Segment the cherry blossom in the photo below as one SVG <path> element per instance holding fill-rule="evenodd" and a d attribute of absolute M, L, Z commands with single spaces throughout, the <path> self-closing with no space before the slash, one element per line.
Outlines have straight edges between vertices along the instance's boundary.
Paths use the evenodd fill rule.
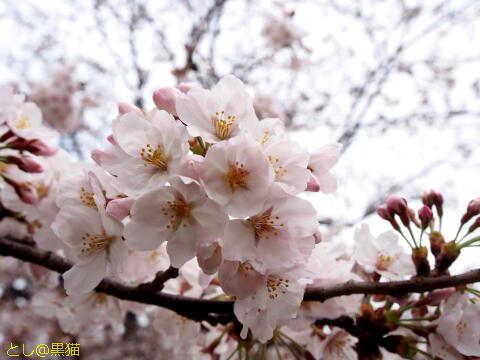
<path fill-rule="evenodd" d="M 471 302 L 468 295 L 457 293 L 449 298 L 445 304 L 441 317 L 438 322 L 437 333 L 442 336 L 446 343 L 454 348 L 460 353 L 469 356 L 480 356 L 480 324 L 478 320 L 480 317 L 480 305 L 475 301 Z"/>
<path fill-rule="evenodd" d="M 223 207 L 229 215 L 237 217 L 245 217 L 259 212 L 270 191 L 271 186 L 274 180 L 274 171 L 268 159 L 262 150 L 260 144 L 241 136 L 216 144 L 209 149 L 205 158 L 200 176 L 201 183 L 209 197 Z"/>
<path fill-rule="evenodd" d="M 186 156 L 188 151 L 187 134 L 184 126 L 179 123 L 165 111 L 154 110 L 144 117 L 132 112 L 128 112 L 118 117 L 113 123 L 113 137 L 118 149 L 109 156 L 96 156 L 101 165 L 109 172 L 117 177 L 121 188 L 129 196 L 136 197 L 160 185 L 165 184 L 170 176 L 178 174 L 186 160 Z"/>
<path fill-rule="evenodd" d="M 181 121 L 187 124 L 187 130 L 192 137 L 201 136 L 205 142 L 215 143 L 232 138 L 241 132 L 251 131 L 258 121 L 254 111 L 251 98 L 242 82 L 234 76 L 229 75 L 221 79 L 211 90 L 207 90 L 195 87 L 189 90 L 187 94 L 177 96 L 176 101 L 176 111 Z"/>
<path fill-rule="evenodd" d="M 309 257 L 314 245 L 314 239 L 313 235 L 316 231 L 318 226 L 315 209 L 305 200 L 293 197 L 268 200 L 258 213 L 244 220 L 238 219 L 230 220 L 227 224 L 225 231 L 223 256 L 228 260 L 249 261 L 258 269 L 272 269 L 300 264 L 305 262 Z"/>
<path fill-rule="evenodd" d="M 127 253 L 127 249 L 122 239 L 123 225 L 115 219 L 108 216 L 105 209 L 106 203 L 103 190 L 98 179 L 93 173 L 89 173 L 88 180 L 89 186 L 83 186 L 79 187 L 81 205 L 70 204 L 60 200 L 59 205 L 61 209 L 52 226 L 53 230 L 57 236 L 62 238 L 71 248 L 76 261 L 75 265 L 63 275 L 66 290 L 68 294 L 87 293 L 97 286 L 109 270 L 115 275 L 124 261 Z"/>
<path fill-rule="evenodd" d="M 241 333 L 242 338 L 246 338 L 249 328 L 252 332 L 254 337 L 263 342 L 269 340 L 272 336 L 274 330 L 281 321 L 288 320 L 295 318 L 301 302 L 303 298 L 304 290 L 307 282 L 306 275 L 303 269 L 299 268 L 282 271 L 269 273 L 264 275 L 260 284 L 252 295 L 239 298 L 235 301 L 234 312 L 237 318 L 243 325 Z M 240 282 L 245 282 L 250 281 L 249 276 L 245 277 L 239 277 Z M 254 269 L 244 271 L 255 271 Z"/>
<path fill-rule="evenodd" d="M 171 186 L 163 186 L 145 194 L 136 200 L 131 210 L 132 219 L 126 226 L 124 235 L 129 246 L 139 250 L 155 250 L 163 241 L 168 241 L 167 249 L 173 266 L 178 267 L 194 256 L 198 245 L 216 240 L 222 234 L 226 217 L 219 205 L 207 198 L 199 183 L 189 179 L 178 177 L 170 180 Z"/>
<path fill-rule="evenodd" d="M 398 236 L 392 231 L 388 231 L 381 234 L 375 238 L 371 233 L 368 225 L 364 224 L 355 231 L 355 247 L 353 257 L 367 272 L 371 272 L 375 271 L 390 280 L 402 279 L 406 276 L 415 275 L 415 269 L 411 258 L 400 246 L 398 242 Z"/>
<path fill-rule="evenodd" d="M 295 142 L 289 139 L 272 139 L 263 146 L 265 154 L 274 170 L 275 176 L 275 184 L 278 184 L 280 193 L 286 193 L 290 195 L 296 195 L 305 190 L 310 174 L 307 168 L 309 157 L 308 152 L 302 148 Z"/>

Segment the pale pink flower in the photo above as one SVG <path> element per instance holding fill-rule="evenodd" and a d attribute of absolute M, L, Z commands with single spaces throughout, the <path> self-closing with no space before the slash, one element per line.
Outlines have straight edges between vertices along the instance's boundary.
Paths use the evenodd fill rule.
<path fill-rule="evenodd" d="M 291 195 L 296 195 L 304 191 L 310 176 L 310 172 L 307 168 L 309 160 L 309 156 L 308 152 L 292 140 L 285 138 L 275 138 L 265 143 L 263 147 L 264 152 L 273 168 L 275 175 L 275 185 L 279 188 L 276 192 L 282 195 L 286 194 Z"/>
<path fill-rule="evenodd" d="M 471 302 L 467 294 L 457 293 L 449 298 L 446 302 L 442 310 L 442 314 L 438 321 L 437 333 L 442 336 L 445 341 L 463 355 L 472 356 L 480 356 L 480 305 L 476 302 Z"/>
<path fill-rule="evenodd" d="M 187 129 L 191 137 L 201 136 L 205 142 L 214 143 L 229 139 L 253 128 L 258 121 L 253 108 L 252 101 L 244 85 L 240 80 L 230 75 L 223 78 L 210 90 L 194 87 L 189 90 L 187 94 L 182 94 L 176 97 L 176 111 L 181 121 L 187 125 Z"/>
<path fill-rule="evenodd" d="M 100 155 L 95 155 L 96 160 L 108 171 L 117 177 L 122 190 L 128 195 L 135 198 L 146 192 L 166 183 L 170 176 L 178 174 L 186 160 L 186 156 L 188 152 L 188 140 L 185 126 L 176 121 L 171 115 L 164 111 L 154 110 L 144 117 L 132 112 L 125 113 L 117 118 L 113 123 L 114 140 L 121 151 L 117 150 Z"/>
<path fill-rule="evenodd" d="M 398 241 L 398 235 L 391 231 L 384 232 L 377 237 L 372 236 L 368 225 L 364 224 L 355 231 L 355 240 L 353 257 L 368 273 L 375 272 L 379 273 L 387 279 L 392 280 L 398 280 L 415 274 L 415 268 L 412 260 L 409 254 L 400 245 Z"/>
<path fill-rule="evenodd" d="M 243 217 L 255 214 L 260 211 L 269 192 L 274 179 L 274 173 L 273 169 L 258 143 L 242 136 L 233 138 L 227 141 L 218 143 L 211 147 L 207 152 L 200 177 L 202 183 L 209 197 L 222 206 L 229 215 L 237 217 Z"/>
<path fill-rule="evenodd" d="M 280 119 L 276 118 L 266 118 L 259 121 L 252 132 L 253 137 L 264 146 L 268 145 L 271 140 L 282 139 L 287 139 L 286 131 L 284 124 Z"/>
<path fill-rule="evenodd" d="M 106 214 L 106 201 L 103 190 L 98 179 L 94 174 L 89 173 L 89 187 L 79 188 L 82 193 L 81 204 L 63 205 L 52 226 L 53 230 L 57 236 L 67 243 L 71 248 L 76 261 L 74 266 L 63 275 L 65 288 L 68 294 L 86 293 L 94 289 L 106 274 L 108 269 L 114 275 L 118 274 L 120 267 L 124 261 L 127 254 L 127 249 L 122 239 L 123 229 L 122 223 Z"/>
<path fill-rule="evenodd" d="M 55 132 L 46 128 L 42 123 L 42 113 L 36 104 L 29 102 L 19 104 L 13 109 L 7 110 L 6 121 L 11 130 L 18 136 L 27 140 L 38 139 L 48 139 L 56 136 Z"/>
<path fill-rule="evenodd" d="M 341 145 L 342 144 L 335 143 L 331 144 L 325 145 L 315 152 L 311 154 L 308 166 L 312 173 L 315 177 L 320 186 L 320 191 L 329 194 L 335 192 L 337 188 L 337 182 L 335 176 L 330 171 L 332 168 L 338 161 L 340 155 Z"/>
<path fill-rule="evenodd" d="M 254 337 L 262 342 L 266 342 L 271 338 L 276 327 L 283 321 L 295 318 L 298 310 L 302 301 L 306 283 L 306 271 L 299 268 L 267 273 L 261 277 L 262 281 L 260 285 L 255 284 L 254 288 L 255 292 L 251 295 L 235 299 L 234 311 L 236 318 L 242 323 L 243 327 L 241 334 L 242 339 L 246 337 L 249 329 L 252 331 Z M 240 282 L 244 282 L 246 288 L 246 283 L 250 281 L 250 277 L 237 277 Z"/>
<path fill-rule="evenodd" d="M 178 177 L 170 180 L 171 186 L 162 186 L 141 196 L 134 204 L 131 210 L 131 220 L 126 226 L 124 235 L 130 247 L 140 250 L 155 250 L 163 241 L 168 241 L 167 248 L 173 267 L 179 267 L 194 256 L 198 245 L 216 240 L 223 232 L 226 216 L 220 207 L 207 197 L 200 184 L 191 179 Z"/>
<path fill-rule="evenodd" d="M 315 210 L 308 201 L 294 197 L 268 200 L 258 213 L 244 220 L 238 219 L 228 221 L 225 231 L 223 255 L 225 259 L 242 262 L 248 260 L 258 269 L 268 269 L 292 266 L 304 263 L 310 255 L 315 241 L 313 235 L 318 227 Z"/>

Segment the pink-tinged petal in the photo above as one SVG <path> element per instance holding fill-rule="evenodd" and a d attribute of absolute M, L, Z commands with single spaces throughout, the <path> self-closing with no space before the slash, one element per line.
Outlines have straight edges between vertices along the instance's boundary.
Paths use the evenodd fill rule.
<path fill-rule="evenodd" d="M 223 261 L 222 250 L 221 246 L 216 242 L 214 242 L 209 245 L 200 246 L 197 250 L 197 260 L 198 264 L 202 270 L 206 274 L 211 275 L 215 274 L 218 270 Z"/>
<path fill-rule="evenodd" d="M 108 255 L 109 257 L 110 269 L 114 276 L 118 276 L 126 262 L 127 257 L 128 253 L 128 249 L 124 241 L 120 238 L 114 240 L 110 246 Z"/>
<path fill-rule="evenodd" d="M 161 187 L 144 195 L 135 201 L 131 209 L 132 220 L 125 226 L 124 235 L 128 247 L 138 250 L 154 250 L 158 248 L 162 242 L 166 241 L 172 238 L 173 234 L 173 229 L 167 228 L 171 220 L 169 215 L 163 210 L 168 206 L 166 202 L 175 200 L 175 195 L 171 188 L 167 187 Z"/>
<path fill-rule="evenodd" d="M 176 268 L 179 268 L 195 256 L 196 250 L 196 242 L 194 236 L 195 234 L 190 231 L 190 229 L 181 227 L 175 232 L 174 238 L 168 241 L 167 246 L 167 250 L 172 266 Z"/>
<path fill-rule="evenodd" d="M 130 214 L 131 207 L 132 207 L 135 200 L 131 198 L 122 198 L 120 199 L 115 199 L 108 202 L 106 210 L 107 214 L 112 217 L 120 221 L 121 221 Z"/>
<path fill-rule="evenodd" d="M 331 194 L 337 191 L 337 181 L 334 175 L 330 173 L 326 173 L 321 175 L 317 176 L 317 179 L 320 185 L 320 191 L 326 194 Z"/>
<path fill-rule="evenodd" d="M 320 184 L 316 177 L 312 174 L 310 174 L 309 180 L 308 180 L 306 189 L 305 190 L 305 191 L 314 192 L 319 192 L 320 190 Z"/>
<path fill-rule="evenodd" d="M 225 227 L 224 244 L 223 255 L 225 259 L 232 261 L 239 261 L 241 262 L 246 260 L 255 258 L 256 249 L 255 234 L 253 227 L 243 220 L 230 220 Z"/>
<path fill-rule="evenodd" d="M 186 94 L 187 93 L 192 89 L 195 88 L 202 88 L 200 84 L 199 83 L 191 82 L 184 82 L 179 84 L 178 88 L 181 92 Z"/>
<path fill-rule="evenodd" d="M 255 270 L 250 264 L 230 261 L 224 261 L 222 265 L 220 266 L 218 276 L 223 289 L 228 295 L 232 295 L 242 299 L 252 295 L 260 288 L 264 287 L 266 282 L 266 277 Z"/>
<path fill-rule="evenodd" d="M 105 252 L 101 252 L 90 261 L 85 263 L 76 264 L 69 270 L 63 274 L 64 284 L 67 294 L 71 295 L 74 294 L 83 294 L 93 290 L 102 280 L 106 273 L 106 257 Z"/>
<path fill-rule="evenodd" d="M 311 154 L 309 165 L 313 170 L 314 172 L 323 173 L 327 172 L 337 163 L 339 158 L 342 145 L 337 143 L 331 143 L 323 146 L 315 152 Z"/>
<path fill-rule="evenodd" d="M 138 115 L 143 115 L 143 111 L 136 106 L 128 103 L 119 103 L 118 106 L 118 111 L 119 115 L 122 115 L 130 112 L 134 113 Z"/>

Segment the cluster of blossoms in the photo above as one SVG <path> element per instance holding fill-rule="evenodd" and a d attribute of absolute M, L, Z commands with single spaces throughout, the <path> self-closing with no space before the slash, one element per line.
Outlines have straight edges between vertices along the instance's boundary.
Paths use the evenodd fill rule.
<path fill-rule="evenodd" d="M 480 291 L 471 286 L 451 287 L 417 294 L 404 292 L 394 296 L 364 296 L 359 294 L 334 297 L 322 302 L 309 300 L 307 289 L 360 280 L 375 283 L 446 275 L 462 250 L 480 243 L 480 237 L 469 237 L 480 225 L 480 199 L 473 199 L 462 218 L 456 237 L 447 243 L 442 233 L 443 197 L 432 190 L 422 197 L 423 205 L 416 214 L 403 197 L 391 195 L 377 213 L 394 228 L 375 237 L 367 224 L 355 229 L 353 250 L 320 234 L 315 210 L 305 198 L 303 192 L 335 193 L 337 182 L 331 171 L 340 154 L 340 144 L 326 144 L 311 154 L 288 136 L 280 119 L 257 119 L 250 95 L 241 81 L 228 75 L 209 91 L 192 82 L 158 90 L 152 95 L 156 108 L 148 113 L 130 104 L 120 103 L 118 116 L 113 120 L 108 149 L 91 151 L 95 164 L 73 164 L 66 154 L 41 141 L 53 134 L 42 126 L 40 110 L 6 87 L 0 90 L 0 119 L 6 128 L 2 140 L 2 233 L 22 238 L 4 224 L 7 219 L 19 220 L 41 249 L 54 251 L 74 263 L 63 275 L 63 284 L 51 273 L 32 266 L 25 275 L 37 291 L 33 303 L 36 313 L 57 320 L 63 331 L 106 342 L 104 329 L 117 336 L 125 331 L 125 316 L 136 313 L 139 325 L 151 329 L 160 359 L 231 359 L 236 353 L 239 358 L 324 359 L 474 359 L 480 355 L 480 306 L 477 301 Z M 152 292 L 209 300 L 233 300 L 236 322 L 196 322 L 167 309 L 123 300 L 93 291 L 107 276 L 132 288 L 151 289 L 159 274 L 175 273 Z M 423 236 L 428 236 L 430 247 L 422 246 Z"/>
<path fill-rule="evenodd" d="M 57 212 L 55 201 L 55 185 L 69 162 L 67 154 L 44 140 L 54 140 L 56 132 L 42 125 L 42 114 L 39 108 L 33 103 L 24 101 L 24 96 L 16 94 L 10 86 L 2 86 L 0 90 L 0 121 L 2 128 L 2 134 L 0 138 L 0 170 L 1 186 L 0 201 L 2 225 L 2 233 L 9 233 L 20 237 L 32 233 L 36 242 L 43 243 L 49 243 L 53 235 L 50 226 Z M 54 241 L 52 249 L 58 249 L 58 242 Z"/>
<path fill-rule="evenodd" d="M 183 84 L 180 89 L 166 88 L 156 91 L 153 97 L 158 108 L 148 113 L 127 104 L 121 104 L 118 117 L 113 121 L 113 134 L 108 138 L 112 146 L 106 150 L 94 150 L 92 156 L 99 166 L 85 169 L 83 175 L 75 174 L 63 182 L 57 200 L 60 211 L 53 225 L 54 232 L 70 245 L 76 263 L 64 276 L 67 294 L 85 293 L 94 289 L 106 274 L 117 277 L 128 260 L 128 250 L 143 251 L 157 251 L 165 242 L 170 264 L 177 269 L 195 257 L 205 275 L 217 274 L 222 293 L 235 299 L 235 314 L 244 327 L 241 335 L 245 338 L 249 329 L 262 341 L 270 339 L 279 322 L 295 317 L 303 298 L 305 286 L 310 280 L 306 266 L 318 238 L 316 212 L 309 202 L 297 196 L 305 190 L 333 192 L 337 184 L 329 171 L 338 159 L 339 146 L 335 144 L 325 146 L 312 155 L 288 137 L 278 119 L 258 120 L 253 109 L 252 100 L 241 81 L 232 76 L 226 76 L 210 91 L 191 84 Z"/>
<path fill-rule="evenodd" d="M 71 133 L 77 130 L 81 125 L 81 112 L 86 108 L 96 107 L 100 104 L 97 99 L 85 93 L 83 84 L 75 79 L 75 67 L 72 65 L 64 65 L 52 74 L 51 80 L 48 84 L 40 83 L 31 83 L 31 92 L 29 95 L 29 99 L 37 104 L 40 108 L 47 123 L 52 127 L 62 133 Z"/>
<path fill-rule="evenodd" d="M 262 30 L 262 34 L 266 39 L 269 45 L 274 49 L 290 48 L 297 44 L 302 45 L 303 32 L 294 24 L 293 19 L 295 14 L 294 10 L 289 12 L 284 11 L 282 15 L 278 17 L 271 16 L 267 17 L 264 26 Z"/>

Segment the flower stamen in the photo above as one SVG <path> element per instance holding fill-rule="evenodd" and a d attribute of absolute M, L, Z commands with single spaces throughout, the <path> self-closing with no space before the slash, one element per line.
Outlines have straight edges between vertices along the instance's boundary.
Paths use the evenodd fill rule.
<path fill-rule="evenodd" d="M 146 147 L 142 147 L 140 154 L 141 157 L 144 161 L 144 166 L 146 167 L 150 165 L 157 167 L 162 171 L 166 171 L 168 167 L 168 160 L 163 151 L 162 145 L 158 144 L 155 150 L 150 144 L 146 144 Z"/>
<path fill-rule="evenodd" d="M 220 111 L 211 116 L 212 123 L 214 127 L 215 134 L 220 140 L 224 140 L 229 138 L 231 134 L 231 128 L 236 121 L 236 117 L 232 115 L 228 115 L 225 120 L 225 111 Z"/>
<path fill-rule="evenodd" d="M 234 190 L 239 187 L 246 188 L 248 183 L 247 178 L 249 171 L 245 169 L 243 163 L 236 162 L 235 164 L 231 163 L 229 165 L 229 171 L 225 175 L 225 179 L 228 185 Z"/>

